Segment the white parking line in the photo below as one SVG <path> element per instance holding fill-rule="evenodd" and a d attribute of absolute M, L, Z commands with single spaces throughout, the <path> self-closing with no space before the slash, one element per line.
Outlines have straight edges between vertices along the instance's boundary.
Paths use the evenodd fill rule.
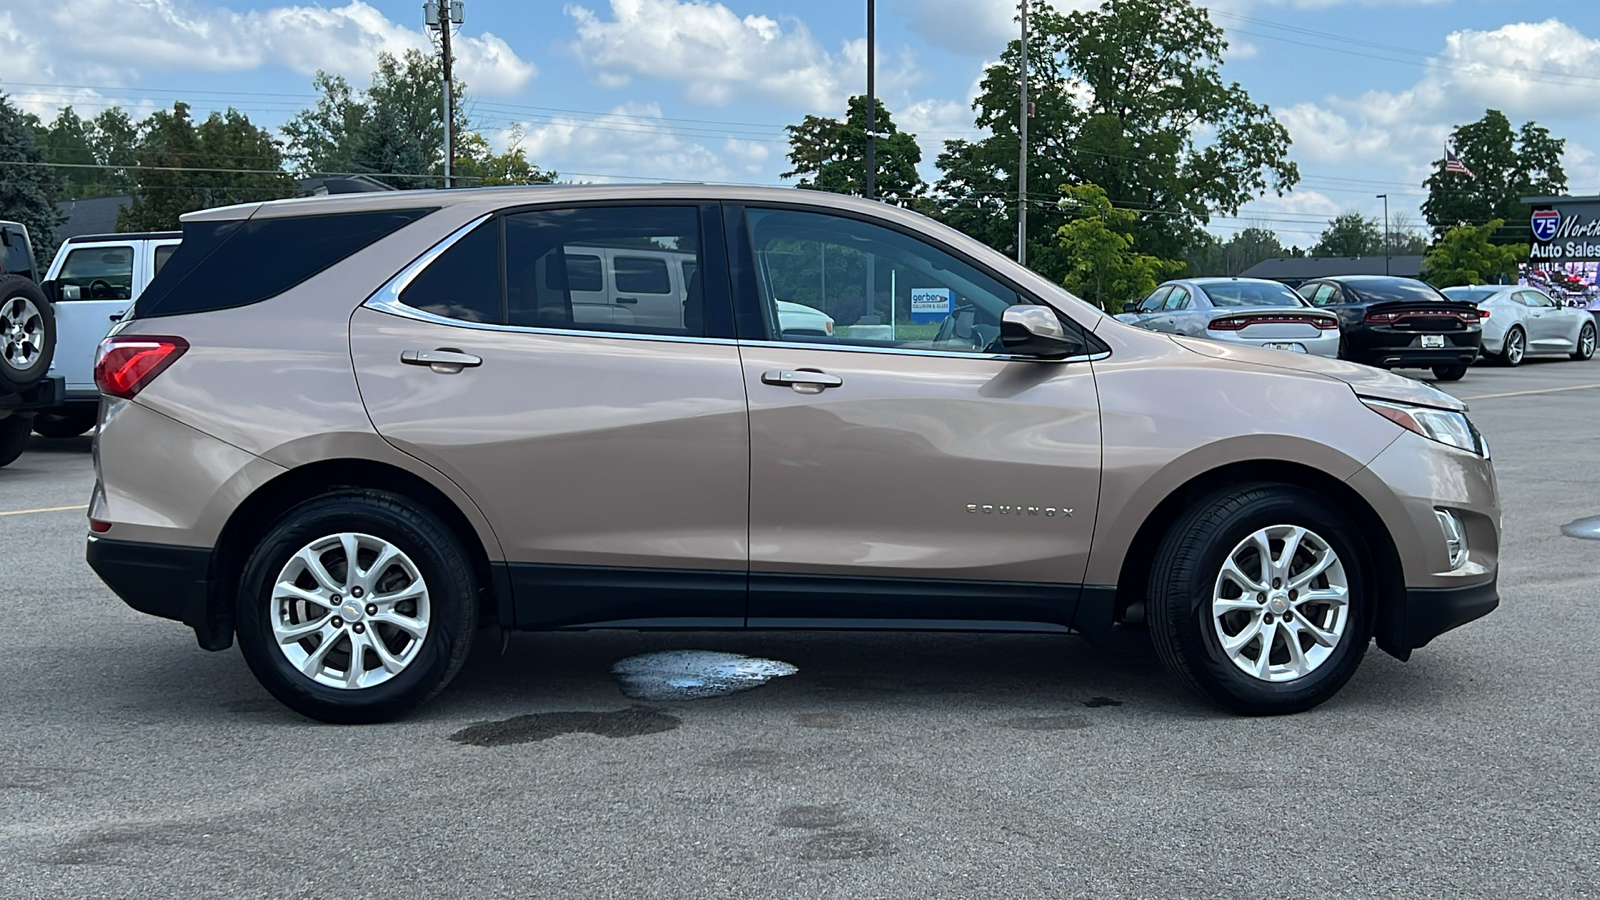
<path fill-rule="evenodd" d="M 1574 390 L 1600 388 L 1600 384 L 1577 385 L 1509 392 L 1464 397 L 1458 398 L 1464 401 L 1491 399 L 1542 394 Z"/>
<path fill-rule="evenodd" d="M 79 511 L 88 509 L 88 505 L 77 505 L 73 506 L 66 506 L 0 511 L 0 517 L 14 516 L 41 513 L 68 511 Z"/>

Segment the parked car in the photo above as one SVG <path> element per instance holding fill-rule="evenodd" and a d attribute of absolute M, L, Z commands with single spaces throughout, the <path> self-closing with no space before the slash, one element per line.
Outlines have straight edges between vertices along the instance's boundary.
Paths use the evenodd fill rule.
<path fill-rule="evenodd" d="M 61 379 L 50 376 L 50 365 L 56 351 L 57 334 L 54 309 L 37 280 L 38 272 L 31 236 L 22 224 L 0 220 L 0 468 L 16 460 L 26 448 L 37 410 L 58 404 L 63 388 Z"/>
<path fill-rule="evenodd" d="M 1595 353 L 1597 328 L 1596 320 L 1587 310 L 1558 303 L 1547 294 L 1531 287 L 1512 285 L 1471 285 L 1445 288 L 1442 292 L 1451 299 L 1475 303 L 1482 312 L 1483 353 L 1508 366 L 1518 366 L 1528 354 L 1564 354 L 1581 361 L 1591 359 Z"/>
<path fill-rule="evenodd" d="M 1118 320 L 1157 331 L 1336 358 L 1340 341 L 1337 315 L 1316 310 L 1304 299 L 1278 281 L 1243 278 L 1198 278 L 1164 282 L 1142 301 L 1127 304 Z"/>
<path fill-rule="evenodd" d="M 1388 276 L 1337 276 L 1305 281 L 1297 291 L 1315 306 L 1339 315 L 1342 340 L 1340 358 L 1382 368 L 1430 368 L 1437 380 L 1458 381 L 1478 356 L 1482 339 L 1481 313 L 1474 303 L 1453 300 L 1423 282 L 1413 279 Z"/>
<path fill-rule="evenodd" d="M 1253 714 L 1298 712 L 1326 700 L 1351 677 L 1372 639 L 1398 658 L 1497 606 L 1498 502 L 1488 450 L 1457 400 L 1416 381 L 1336 360 L 1163 334 L 1122 324 L 978 242 L 905 209 L 821 192 L 731 187 L 606 185 L 352 195 L 230 207 L 186 215 L 179 250 L 101 347 L 95 375 L 104 395 L 86 556 L 94 569 L 132 608 L 187 623 L 207 650 L 239 643 L 250 668 L 273 695 L 305 715 L 342 723 L 394 718 L 440 690 L 461 666 L 480 622 L 512 629 L 968 629 L 1080 634 L 1103 643 L 1117 623 L 1147 623 L 1158 653 L 1176 675 L 1226 708 Z M 677 319 L 644 329 L 576 319 L 566 250 L 666 238 L 699 264 Z M 947 313 L 887 337 L 794 335 L 779 327 L 779 290 L 828 315 L 862 317 L 864 272 Z M 875 318 L 899 295 L 876 291 Z"/>
<path fill-rule="evenodd" d="M 99 397 L 93 374 L 96 349 L 113 324 L 119 320 L 172 254 L 181 238 L 179 231 L 73 236 L 60 246 L 45 276 L 43 288 L 53 302 L 57 323 L 58 345 L 49 372 L 65 379 L 65 399 L 55 408 L 40 411 L 34 418 L 33 431 L 48 438 L 66 438 L 83 434 L 95 426 Z"/>

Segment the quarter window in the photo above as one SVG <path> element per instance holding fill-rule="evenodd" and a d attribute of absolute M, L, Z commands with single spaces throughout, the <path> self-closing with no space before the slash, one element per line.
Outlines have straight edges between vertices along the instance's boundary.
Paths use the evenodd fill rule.
<path fill-rule="evenodd" d="M 153 270 L 153 275 L 158 274 L 177 248 L 178 244 L 167 244 L 158 246 L 154 249 Z"/>
<path fill-rule="evenodd" d="M 1005 308 L 1022 301 L 1016 292 L 977 268 L 918 239 L 890 229 L 849 218 L 792 210 L 748 209 L 746 222 L 768 334 L 785 341 L 960 352 L 1000 352 L 1000 317 Z"/>
<path fill-rule="evenodd" d="M 458 240 L 413 279 L 400 295 L 400 302 L 413 308 L 437 315 L 474 323 L 498 324 L 503 320 L 500 299 L 498 222 L 489 221 Z"/>

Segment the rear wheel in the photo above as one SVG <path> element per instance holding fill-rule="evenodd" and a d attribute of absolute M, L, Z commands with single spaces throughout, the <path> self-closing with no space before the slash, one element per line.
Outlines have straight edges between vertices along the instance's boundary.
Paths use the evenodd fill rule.
<path fill-rule="evenodd" d="M 1499 357 L 1500 362 L 1505 366 L 1514 367 L 1522 363 L 1526 354 L 1526 336 L 1521 326 L 1515 326 L 1507 332 L 1503 349 Z"/>
<path fill-rule="evenodd" d="M 1593 357 L 1596 349 L 1597 335 L 1597 329 L 1595 323 L 1591 322 L 1583 325 L 1580 331 L 1580 335 L 1575 349 L 1571 356 L 1573 360 L 1586 361 Z"/>
<path fill-rule="evenodd" d="M 56 439 L 76 437 L 85 433 L 95 427 L 98 419 L 98 410 L 93 408 L 71 410 L 60 412 L 40 413 L 35 416 L 32 427 L 33 431 L 44 437 Z"/>
<path fill-rule="evenodd" d="M 47 375 L 56 344 L 56 326 L 53 308 L 37 284 L 20 276 L 0 275 L 0 392 L 20 392 L 34 386 Z"/>
<path fill-rule="evenodd" d="M 259 542 L 245 567 L 238 596 L 236 618 L 240 647 L 257 679 L 281 702 L 304 715 L 332 723 L 367 723 L 397 718 L 444 688 L 466 659 L 474 632 L 477 586 L 470 561 L 450 530 L 432 514 L 393 494 L 351 489 L 308 501 L 283 516 Z"/>
<path fill-rule="evenodd" d="M 1327 700 L 1347 682 L 1361 662 L 1371 635 L 1371 607 L 1360 539 L 1342 512 L 1309 491 L 1292 486 L 1263 484 L 1238 488 L 1197 504 L 1175 523 L 1160 546 L 1150 575 L 1148 613 L 1153 643 L 1166 666 L 1202 694 L 1230 710 L 1247 715 L 1285 714 L 1307 710 Z"/>
<path fill-rule="evenodd" d="M 0 467 L 4 467 L 17 459 L 26 449 L 31 431 L 29 419 L 24 416 L 13 414 L 0 420 Z"/>
<path fill-rule="evenodd" d="M 1458 381 L 1467 373 L 1469 366 L 1464 364 L 1457 365 L 1445 365 L 1432 367 L 1432 373 L 1437 381 Z"/>

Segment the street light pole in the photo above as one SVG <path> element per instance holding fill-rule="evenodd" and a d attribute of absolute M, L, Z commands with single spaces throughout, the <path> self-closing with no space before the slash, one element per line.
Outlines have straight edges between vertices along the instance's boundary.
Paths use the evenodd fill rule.
<path fill-rule="evenodd" d="M 1387 194 L 1375 195 L 1384 201 L 1384 221 L 1383 226 L 1385 257 L 1385 275 L 1390 275 L 1390 230 L 1388 200 Z"/>
<path fill-rule="evenodd" d="M 866 169 L 864 187 L 864 196 L 870 200 L 875 198 L 875 5 L 875 0 L 867 0 L 867 97 L 865 161 Z"/>
<path fill-rule="evenodd" d="M 1017 261 L 1022 265 L 1026 265 L 1027 211 L 1027 190 L 1028 134 L 1027 129 L 1029 116 L 1028 85 L 1028 63 L 1027 59 L 1028 43 L 1028 0 L 1020 0 L 1021 19 L 1020 74 L 1018 205 Z"/>

